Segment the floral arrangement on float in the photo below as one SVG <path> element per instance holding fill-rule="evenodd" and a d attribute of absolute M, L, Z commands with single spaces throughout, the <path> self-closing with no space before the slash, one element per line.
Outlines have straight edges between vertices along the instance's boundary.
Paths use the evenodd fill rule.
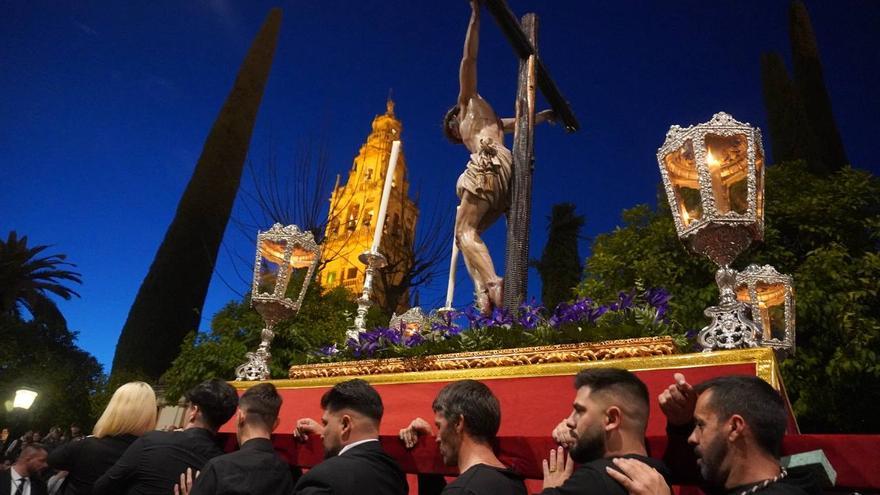
<path fill-rule="evenodd" d="M 348 339 L 344 346 L 329 345 L 316 351 L 315 355 L 324 360 L 334 360 L 416 356 L 517 347 L 590 342 L 641 337 L 671 336 L 677 345 L 683 348 L 688 346 L 688 338 L 678 325 L 667 317 L 669 293 L 663 289 L 651 289 L 641 292 L 621 292 L 617 300 L 607 304 L 599 304 L 587 297 L 559 304 L 551 313 L 534 301 L 521 305 L 515 313 L 501 308 L 495 308 L 491 315 L 485 317 L 472 305 L 463 310 L 439 313 L 427 318 L 427 325 L 417 328 L 402 322 L 395 327 L 380 327 L 361 333 L 357 339 Z"/>

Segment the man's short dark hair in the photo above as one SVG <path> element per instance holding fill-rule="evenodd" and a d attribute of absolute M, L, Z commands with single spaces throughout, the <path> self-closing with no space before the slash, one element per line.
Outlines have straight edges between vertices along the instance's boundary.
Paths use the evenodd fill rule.
<path fill-rule="evenodd" d="M 496 436 L 500 426 L 501 414 L 499 402 L 490 389 L 483 383 L 473 380 L 463 380 L 448 384 L 439 392 L 432 405 L 434 412 L 442 414 L 450 423 L 455 424 L 459 418 L 463 418 L 465 431 L 472 437 L 490 443 Z"/>
<path fill-rule="evenodd" d="M 48 452 L 47 448 L 44 444 L 35 442 L 31 442 L 24 445 L 21 449 L 16 459 L 16 460 L 25 458 L 31 456 L 36 453 L 40 451 Z"/>
<path fill-rule="evenodd" d="M 225 381 L 218 379 L 211 379 L 197 385 L 185 393 L 185 399 L 190 403 L 198 406 L 204 421 L 209 428 L 216 431 L 232 417 L 238 404 L 238 396 L 235 389 Z"/>
<path fill-rule="evenodd" d="M 239 399 L 239 405 L 240 409 L 247 413 L 246 419 L 250 423 L 254 423 L 265 428 L 271 432 L 277 419 L 281 405 L 283 401 L 276 388 L 272 383 L 262 383 L 247 389 Z"/>
<path fill-rule="evenodd" d="M 617 406 L 630 411 L 634 418 L 646 429 L 649 412 L 649 396 L 647 387 L 636 375 L 627 370 L 615 368 L 584 369 L 576 375 L 574 385 L 575 390 L 585 387 L 589 387 L 592 394 L 601 394 L 606 393 L 614 395 L 622 400 Z M 631 405 L 635 407 L 626 407 Z"/>
<path fill-rule="evenodd" d="M 445 115 L 443 121 L 443 131 L 446 138 L 451 142 L 455 144 L 463 144 L 463 141 L 460 135 L 459 124 L 459 118 L 461 110 L 461 106 L 457 104 L 450 108 Z"/>
<path fill-rule="evenodd" d="M 350 409 L 372 419 L 377 423 L 381 422 L 384 410 L 381 398 L 377 391 L 365 381 L 361 379 L 354 379 L 338 383 L 321 397 L 321 408 L 332 412 L 336 412 L 345 409 Z"/>
<path fill-rule="evenodd" d="M 724 376 L 710 379 L 701 383 L 694 387 L 698 395 L 711 390 L 708 402 L 709 407 L 721 421 L 725 421 L 735 414 L 743 418 L 753 432 L 760 447 L 768 453 L 778 457 L 787 425 L 787 417 L 784 402 L 781 396 L 770 384 L 755 376 Z"/>

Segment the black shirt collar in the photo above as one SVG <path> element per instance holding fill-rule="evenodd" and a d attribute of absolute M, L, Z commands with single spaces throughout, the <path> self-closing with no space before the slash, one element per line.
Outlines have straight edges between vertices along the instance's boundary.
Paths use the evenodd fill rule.
<path fill-rule="evenodd" d="M 240 446 L 240 450 L 258 450 L 263 451 L 274 452 L 274 448 L 272 443 L 270 439 L 262 438 L 258 438 L 260 437 L 250 439 Z"/>

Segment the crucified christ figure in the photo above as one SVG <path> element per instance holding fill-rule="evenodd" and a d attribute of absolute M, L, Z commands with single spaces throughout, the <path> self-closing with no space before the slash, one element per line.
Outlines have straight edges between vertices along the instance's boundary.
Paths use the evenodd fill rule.
<path fill-rule="evenodd" d="M 456 192 L 460 200 L 455 223 L 455 239 L 475 287 L 476 303 L 483 314 L 491 314 L 493 308 L 502 306 L 502 279 L 497 275 L 489 252 L 480 235 L 510 208 L 510 183 L 512 159 L 511 151 L 504 146 L 504 134 L 514 131 L 516 118 L 499 118 L 487 101 L 477 93 L 477 59 L 479 39 L 480 11 L 480 0 L 471 0 L 472 11 L 465 40 L 463 56 L 460 67 L 460 91 L 457 102 L 447 113 L 444 120 L 444 133 L 452 142 L 464 145 L 470 153 L 470 158 L 456 185 Z M 535 114 L 535 124 L 553 120 L 553 114 L 550 109 Z"/>

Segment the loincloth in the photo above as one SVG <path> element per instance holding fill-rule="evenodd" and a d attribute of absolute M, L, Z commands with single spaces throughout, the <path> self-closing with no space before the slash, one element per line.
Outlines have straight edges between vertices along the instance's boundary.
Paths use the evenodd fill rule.
<path fill-rule="evenodd" d="M 459 177 L 456 186 L 456 193 L 460 199 L 466 191 L 481 199 L 487 201 L 493 210 L 506 212 L 509 208 L 510 200 L 510 185 L 512 158 L 511 152 L 501 145 L 496 144 L 490 139 L 482 139 L 480 151 L 472 154 L 464 172 Z"/>

